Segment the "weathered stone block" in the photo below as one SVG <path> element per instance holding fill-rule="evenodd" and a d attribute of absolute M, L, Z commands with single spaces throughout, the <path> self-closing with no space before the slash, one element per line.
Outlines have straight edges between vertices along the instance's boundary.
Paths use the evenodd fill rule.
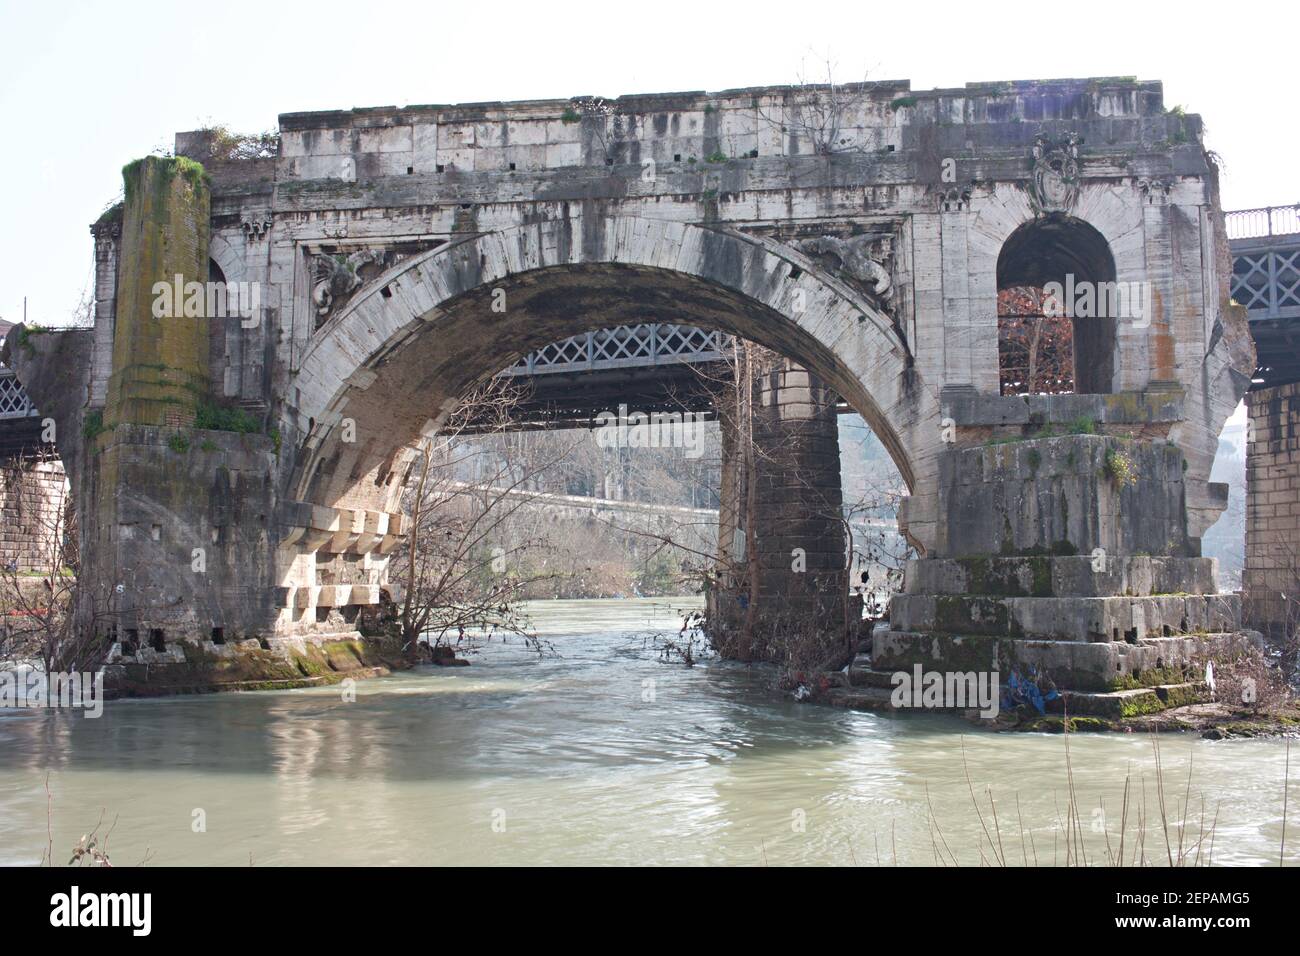
<path fill-rule="evenodd" d="M 1000 635 L 1015 638 L 1087 641 L 1133 640 L 1146 637 L 1233 630 L 1241 626 L 1240 595 L 1186 595 L 1130 597 L 1015 597 L 900 594 L 890 602 L 890 624 L 899 630 L 968 634 Z"/>
<path fill-rule="evenodd" d="M 1212 594 L 1216 592 L 1216 559 L 1136 556 L 1003 556 L 913 559 L 906 564 L 904 591 L 910 594 L 983 594 L 1013 597 L 1064 597 L 1147 596 L 1155 594 Z"/>
<path fill-rule="evenodd" d="M 940 455 L 939 506 L 945 517 L 935 557 L 960 557 L 983 554 L 1024 555 L 1092 554 L 1098 548 L 1108 557 L 1142 554 L 1186 556 L 1194 547 L 1187 537 L 1181 454 L 1176 446 L 1163 442 L 1129 441 L 1093 435 L 1075 435 L 948 450 Z"/>
<path fill-rule="evenodd" d="M 1013 672 L 1051 682 L 1059 688 L 1098 692 L 1203 679 L 1206 660 L 1239 653 L 1258 644 L 1249 634 L 1241 632 L 1144 639 L 1136 643 L 1029 640 L 1012 640 L 985 635 L 961 636 L 882 630 L 872 635 L 872 667 L 878 671 L 910 670 L 915 663 L 927 670 L 950 671 L 998 671 L 1004 680 Z"/>

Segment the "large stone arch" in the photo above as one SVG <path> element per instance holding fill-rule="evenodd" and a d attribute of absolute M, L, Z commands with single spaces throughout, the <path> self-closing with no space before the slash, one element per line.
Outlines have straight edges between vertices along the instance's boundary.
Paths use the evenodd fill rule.
<path fill-rule="evenodd" d="M 296 456 L 285 491 L 287 499 L 326 508 L 387 512 L 396 511 L 404 451 L 421 434 L 434 432 L 467 390 L 535 348 L 575 333 L 647 318 L 721 328 L 784 353 L 817 373 L 864 417 L 881 438 L 912 491 L 926 493 L 940 436 L 937 394 L 923 382 L 891 320 L 854 289 L 796 251 L 771 240 L 728 229 L 629 217 L 573 218 L 530 224 L 461 240 L 401 262 L 368 284 L 312 341 L 291 384 L 285 424 Z M 924 547 L 929 528 L 913 527 L 910 531 Z M 504 312 L 491 308 L 504 295 Z"/>
<path fill-rule="evenodd" d="M 238 249 L 230 237 L 214 232 L 209 241 L 208 254 L 211 261 L 215 262 L 228 282 L 246 281 L 248 278 L 245 258 L 246 252 L 242 245 Z"/>

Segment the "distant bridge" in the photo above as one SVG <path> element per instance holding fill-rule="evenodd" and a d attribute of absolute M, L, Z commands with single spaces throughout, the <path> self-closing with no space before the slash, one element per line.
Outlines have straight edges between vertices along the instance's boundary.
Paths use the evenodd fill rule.
<path fill-rule="evenodd" d="M 41 416 L 12 370 L 0 363 L 0 461 L 9 459 L 15 455 L 33 452 L 41 445 Z M 2 345 L 6 328 L 0 328 L 0 343 Z"/>
<path fill-rule="evenodd" d="M 678 526 L 701 525 L 711 532 L 717 532 L 718 509 L 710 509 L 654 504 L 641 502 L 533 491 L 525 489 L 510 489 L 479 485 L 463 482 L 452 482 L 453 487 L 470 492 L 478 491 L 498 495 L 504 500 L 523 503 L 527 506 L 544 509 L 557 519 L 585 520 L 592 519 L 627 527 L 633 526 L 622 522 L 630 519 L 636 521 L 636 530 L 644 530 L 651 526 L 665 526 L 671 524 Z"/>
<path fill-rule="evenodd" d="M 1254 377 L 1254 388 L 1260 388 L 1300 381 L 1300 204 L 1226 212 L 1225 218 L 1233 262 L 1230 292 L 1233 299 L 1247 308 L 1251 332 L 1257 348 L 1257 367 Z"/>
<path fill-rule="evenodd" d="M 616 411 L 620 403 L 647 414 L 658 411 L 694 412 L 706 418 L 713 418 L 716 388 L 727 380 L 728 368 L 722 363 L 733 347 L 731 337 L 722 332 L 685 325 L 642 323 L 591 331 L 555 342 L 531 353 L 498 375 L 528 386 L 511 412 L 512 424 L 520 430 L 592 427 L 601 411 Z M 483 429 L 482 424 L 468 428 L 470 432 Z"/>

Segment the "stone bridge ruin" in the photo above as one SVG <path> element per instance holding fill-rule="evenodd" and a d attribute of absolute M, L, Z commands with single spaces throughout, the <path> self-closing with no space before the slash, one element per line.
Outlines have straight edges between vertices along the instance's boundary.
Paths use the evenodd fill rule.
<path fill-rule="evenodd" d="M 149 157 L 125 168 L 125 202 L 95 223 L 96 303 L 94 330 L 30 336 L 6 356 L 42 411 L 57 418 L 60 450 L 79 501 L 86 601 L 113 612 L 94 621 L 136 653 L 166 655 L 179 642 L 209 647 L 253 638 L 270 647 L 334 637 L 388 589 L 387 562 L 403 531 L 399 500 L 415 442 L 438 429 L 469 389 L 550 343 L 597 329 L 655 321 L 722 331 L 767 346 L 791 362 L 768 396 L 779 426 L 804 430 L 808 455 L 788 467 L 839 477 L 817 435 L 840 399 L 862 416 L 886 446 L 910 492 L 898 523 L 919 554 L 872 649 L 875 667 L 1041 667 L 1065 686 L 1095 691 L 1163 680 L 1210 647 L 1240 639 L 1238 598 L 1219 594 L 1198 540 L 1226 506 L 1226 489 L 1208 480 L 1220 430 L 1248 387 L 1255 360 L 1244 314 L 1228 297 L 1230 267 L 1214 165 L 1202 145 L 1200 117 L 1165 108 L 1160 83 L 1102 78 L 912 91 L 906 82 L 854 85 L 829 131 L 810 120 L 811 87 L 283 114 L 274 155 L 233 157 L 210 131 L 176 135 L 176 158 Z M 1000 292 L 1049 287 L 1135 290 L 1143 307 L 1088 309 L 1070 294 L 1071 387 L 1053 394 L 1015 394 L 1000 365 Z M 804 585 L 781 567 L 793 546 L 824 553 L 829 580 L 842 573 L 826 527 L 799 527 L 799 497 L 772 493 L 751 539 L 772 560 L 763 600 L 777 603 Z M 247 309 L 219 319 L 207 301 L 183 315 L 184 282 L 218 282 Z M 156 286 L 180 276 L 182 295 L 161 311 Z"/>

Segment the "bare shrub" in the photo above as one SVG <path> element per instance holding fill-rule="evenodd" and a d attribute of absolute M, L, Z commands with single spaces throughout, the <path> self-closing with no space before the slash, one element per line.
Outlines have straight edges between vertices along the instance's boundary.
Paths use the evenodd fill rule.
<path fill-rule="evenodd" d="M 1216 700 L 1238 712 L 1254 715 L 1266 715 L 1286 708 L 1293 703 L 1294 696 L 1281 668 L 1258 649 L 1252 648 L 1235 655 L 1220 657 L 1213 662 Z"/>

